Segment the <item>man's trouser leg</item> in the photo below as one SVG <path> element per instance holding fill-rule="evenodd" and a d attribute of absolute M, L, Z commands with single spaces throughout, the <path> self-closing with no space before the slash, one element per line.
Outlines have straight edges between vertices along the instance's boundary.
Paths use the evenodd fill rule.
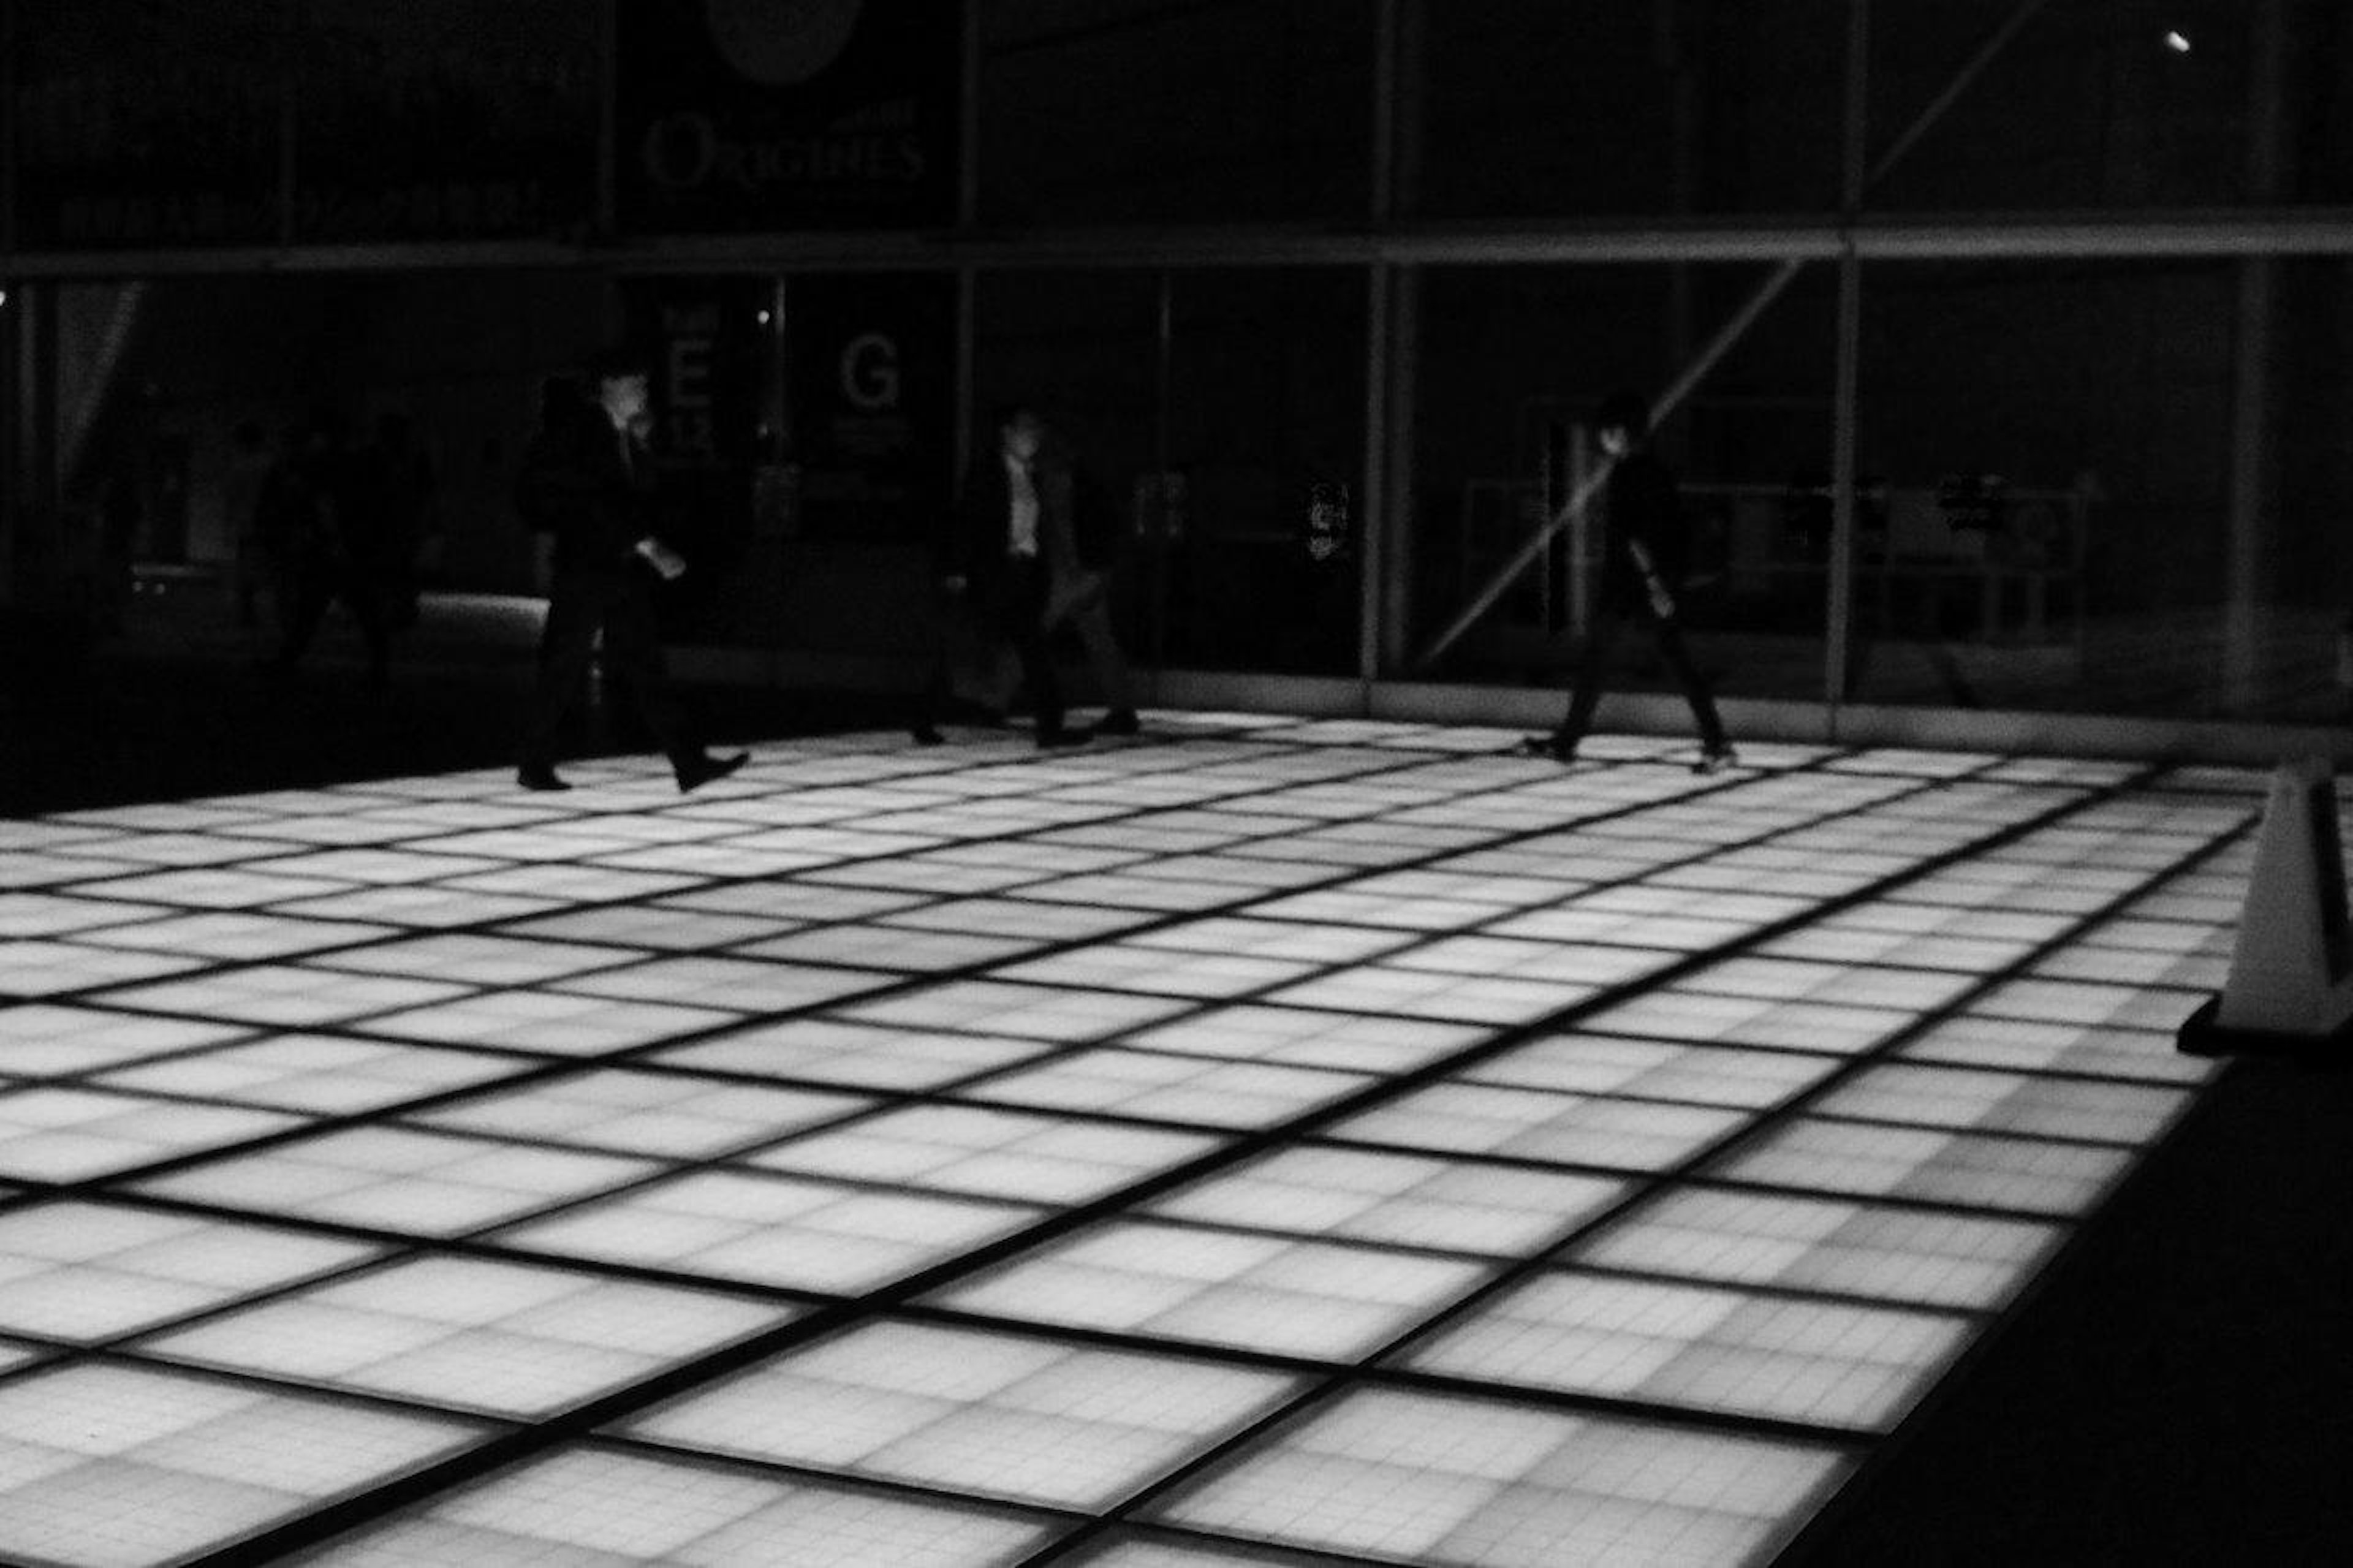
<path fill-rule="evenodd" d="M 1072 612 L 1071 621 L 1087 653 L 1104 705 L 1112 712 L 1132 711 L 1135 706 L 1131 675 L 1113 626 L 1108 591 L 1092 596 Z"/>
<path fill-rule="evenodd" d="M 1029 689 L 1038 733 L 1042 736 L 1059 733 L 1063 727 L 1064 707 L 1058 676 L 1051 655 L 1049 633 L 1042 622 L 1047 602 L 1047 580 L 1043 565 L 1034 559 L 1008 560 L 995 599 L 1001 637 L 1014 647 Z"/>
<path fill-rule="evenodd" d="M 1692 659 L 1678 625 L 1672 619 L 1662 619 L 1656 625 L 1659 645 L 1665 660 L 1680 682 L 1695 719 L 1704 748 L 1711 752 L 1725 750 L 1729 742 L 1707 684 Z"/>
<path fill-rule="evenodd" d="M 1588 732 L 1605 684 L 1621 622 L 1618 612 L 1602 608 L 1598 614 L 1580 647 L 1576 662 L 1572 692 L 1562 723 L 1553 736 L 1557 748 L 1573 751 Z"/>
<path fill-rule="evenodd" d="M 621 675 L 638 714 L 675 768 L 681 768 L 702 755 L 700 744 L 691 732 L 685 710 L 669 679 L 651 585 L 638 577 L 625 574 L 610 593 L 605 624 L 605 656 L 609 668 Z"/>
<path fill-rule="evenodd" d="M 288 589 L 284 596 L 280 643 L 273 662 L 281 668 L 291 669 L 307 650 L 334 595 L 333 584 L 312 572 L 288 573 Z"/>
<path fill-rule="evenodd" d="M 521 759 L 526 768 L 553 767 L 562 719 L 585 682 L 594 655 L 596 637 L 604 616 L 604 585 L 597 578 L 560 573 L 552 584 L 540 644 L 536 674 Z"/>

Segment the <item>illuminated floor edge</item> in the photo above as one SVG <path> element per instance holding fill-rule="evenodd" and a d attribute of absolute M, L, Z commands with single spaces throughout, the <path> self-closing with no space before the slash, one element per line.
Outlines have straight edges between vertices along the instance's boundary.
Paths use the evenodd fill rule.
<path fill-rule="evenodd" d="M 0 1560 L 161 1563 L 263 1550 L 335 1562 L 1402 1563 L 1732 1562 L 1769 1558 L 1899 1425 L 2189 1103 L 2205 1070 L 2171 1051 L 2172 1026 L 2219 983 L 2263 782 L 2253 773 L 1918 752 L 1748 747 L 1739 772 L 1701 779 L 1662 742 L 1620 741 L 1575 771 L 1503 754 L 1513 736 L 1415 725 L 1155 714 L 1145 742 L 1048 755 L 986 736 L 932 750 L 878 734 L 765 746 L 739 780 L 681 798 L 650 759 L 582 765 L 572 795 L 519 795 L 502 770 L 0 822 Z"/>

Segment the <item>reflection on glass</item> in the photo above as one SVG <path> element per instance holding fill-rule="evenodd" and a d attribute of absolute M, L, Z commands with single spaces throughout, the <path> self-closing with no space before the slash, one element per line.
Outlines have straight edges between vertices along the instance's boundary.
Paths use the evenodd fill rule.
<path fill-rule="evenodd" d="M 1589 431 L 1596 405 L 1619 389 L 1655 399 L 1772 280 L 1773 268 L 1756 264 L 1433 268 L 1420 289 L 1411 574 L 1411 668 L 1461 679 L 1564 687 L 1597 604 L 1607 520 L 1598 493 L 1607 461 Z M 1799 274 L 1729 345 L 1691 397 L 1656 430 L 1651 445 L 1678 484 L 1680 526 L 1658 553 L 1694 665 L 1718 696 L 1819 697 L 1822 684 L 1828 539 L 1820 491 L 1830 463 L 1835 279 L 1822 268 Z M 1644 631 L 1630 628 L 1618 644 L 1606 691 L 1672 691 L 1677 685 Z M 1451 645 L 1440 645 L 1541 528 L 1559 519 L 1551 541 Z"/>
<path fill-rule="evenodd" d="M 1861 465 L 1874 478 L 1859 521 L 1849 683 L 1858 700 L 1957 708 L 2052 708 L 2185 716 L 2219 711 L 2233 700 L 2224 687 L 2232 420 L 2233 283 L 2228 264 L 2105 260 L 2054 263 L 1883 264 L 1864 271 Z M 2306 641 L 2327 647 L 2334 627 L 2323 622 Z"/>

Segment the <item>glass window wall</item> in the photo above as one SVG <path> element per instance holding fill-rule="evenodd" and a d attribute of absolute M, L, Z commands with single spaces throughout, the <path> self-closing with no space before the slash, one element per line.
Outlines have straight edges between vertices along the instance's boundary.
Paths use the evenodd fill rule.
<path fill-rule="evenodd" d="M 2099 260 L 1879 265 L 1864 271 L 1860 462 L 1874 482 L 1859 538 L 1851 689 L 1857 700 L 1995 709 L 2056 709 L 2180 716 L 2221 714 L 2247 706 L 2247 694 L 2226 691 L 2221 647 L 2231 599 L 2236 263 Z"/>
<path fill-rule="evenodd" d="M 2062 247 L 2157 250 L 2235 207 L 2353 205 L 2353 11 L 2334 0 L 1953 0 L 1868 7 L 1862 236 L 1927 219 L 1949 245 L 1862 264 L 1852 598 L 1831 616 L 1840 273 L 1831 260 L 1504 261 L 1505 245 L 1611 229 L 1663 249 L 1679 235 L 1746 225 L 1752 244 L 1833 242 L 1843 179 L 1850 0 L 1640 0 L 1614 6 L 1346 0 L 989 0 L 976 19 L 977 228 L 909 258 L 854 237 L 837 273 L 817 278 L 787 224 L 772 257 L 747 237 L 723 281 L 673 237 L 624 266 L 695 270 L 650 292 L 603 252 L 496 248 L 505 270 L 457 269 L 441 241 L 578 236 L 595 211 L 595 33 L 561 0 L 530 0 L 489 33 L 463 26 L 459 0 L 381 16 L 358 0 L 227 0 L 194 30 L 132 0 L 17 8 L 11 96 L 16 248 L 41 273 L 19 291 L 26 374 L 46 400 L 18 433 L 43 476 L 15 482 L 83 516 L 122 469 L 144 507 L 130 551 L 195 569 L 234 560 L 230 431 L 251 419 L 276 434 L 316 406 L 408 415 L 440 474 L 445 584 L 521 592 L 535 578 L 503 489 L 532 418 L 533 380 L 629 325 L 665 346 L 671 454 L 688 452 L 705 372 L 731 387 L 742 440 L 723 451 L 725 571 L 762 586 L 691 629 L 745 643 L 901 655 L 924 640 L 925 546 L 961 447 L 987 451 L 990 409 L 1016 399 L 1042 406 L 1107 492 L 1126 547 L 1110 603 L 1120 638 L 1142 667 L 1352 676 L 1361 646 L 1369 375 L 1390 376 L 1400 450 L 1381 453 L 1389 678 L 1563 685 L 1598 592 L 1599 510 L 1569 503 L 1601 469 L 1588 416 L 1604 393 L 1691 385 L 1656 437 L 1680 483 L 1680 615 L 1723 697 L 2180 718 L 2340 720 L 2353 710 L 2353 459 L 2347 451 L 2353 278 L 2337 218 L 2314 209 L 2270 257 L 2057 256 Z M 289 237 L 366 245 L 264 278 L 240 251 Z M 1395 227 L 1368 250 L 1382 127 L 1395 131 Z M 1668 691 L 1672 673 L 1632 636 L 1612 688 Z M 1376 342 L 1367 305 L 1380 278 L 1395 279 L 1400 331 Z M 1431 267 L 1411 248 L 1455 225 L 1492 230 Z M 1398 95 L 1376 112 L 1384 26 L 1394 20 Z M 1031 229 L 1053 235 L 1050 267 L 1000 247 Z M 1227 233 L 1254 238 L 1212 265 L 1197 245 Z M 1557 537 L 1508 574 L 1525 541 L 1557 518 Z M 956 268 L 979 268 L 962 321 Z M 1136 254 L 1165 231 L 1183 257 Z M 47 548 L 28 524 L 6 549 Z"/>
<path fill-rule="evenodd" d="M 1412 674 L 1468 681 L 1563 684 L 1596 607 L 1606 524 L 1589 418 L 1599 400 L 1621 388 L 1655 400 L 1778 274 L 1771 265 L 1691 265 L 1435 268 L 1424 278 L 1419 307 L 1412 526 Z M 1788 282 L 1746 332 L 1735 335 L 1691 395 L 1655 434 L 1654 448 L 1679 479 L 1681 527 L 1667 566 L 1680 591 L 1678 614 L 1698 664 L 1720 697 L 1820 697 L 1823 684 L 1827 480 L 1831 454 L 1835 276 L 1820 267 Z M 1644 634 L 1627 635 L 1612 689 L 1672 690 L 1675 681 Z M 1548 518 L 1570 520 L 1474 622 L 1430 658 Z"/>
<path fill-rule="evenodd" d="M 2242 705 L 2251 716 L 2294 721 L 2341 723 L 2353 715 L 2353 384 L 2345 372 L 2353 360 L 2353 264 L 2336 257 L 2244 263 L 2261 272 L 2242 278 L 2267 298 L 2270 335 L 2259 382 L 2266 396 L 2257 426 L 2256 506 L 2261 574 L 2254 584 L 2252 628 L 2257 648 Z"/>
<path fill-rule="evenodd" d="M 2247 150 L 2251 76 L 2270 5 L 2237 0 L 1938 0 L 1938 4 L 1872 8 L 1867 159 L 1876 174 L 1867 198 L 1873 206 L 1914 211 L 2125 209 L 2226 205 L 2249 199 Z M 1940 109 L 1948 89 L 1967 83 Z"/>
<path fill-rule="evenodd" d="M 2284 0 L 2287 35 L 2292 43 L 2282 64 L 2279 120 L 2275 130 L 2280 152 L 2276 199 L 2285 202 L 2342 205 L 2353 202 L 2353 11 L 2337 0 Z"/>
<path fill-rule="evenodd" d="M 1167 552 L 1166 596 L 1154 637 L 1168 662 L 1185 667 L 1335 675 L 1353 673 L 1357 657 L 1366 361 L 1366 279 L 1351 268 L 1179 272 L 1172 276 L 1166 467 L 1184 515 Z"/>
<path fill-rule="evenodd" d="M 1354 670 L 1357 643 L 1366 352 L 1365 278 L 1357 269 L 1313 268 L 1207 270 L 1009 271 L 983 275 L 976 292 L 975 457 L 989 449 L 989 409 L 1015 401 L 1036 403 L 1066 435 L 1114 509 L 1124 544 L 1113 582 L 1113 625 L 1132 660 L 1148 666 L 1338 674 Z M 1310 550 L 1309 510 L 1318 505 L 1337 512 L 1329 550 Z"/>
<path fill-rule="evenodd" d="M 1430 216 L 1474 218 L 1769 212 L 1831 209 L 1837 205 L 1844 77 L 1845 0 L 1778 0 L 1767 6 L 1738 0 L 1652 0 L 1649 4 L 1518 5 L 1419 2 L 1417 40 L 1422 67 L 1403 115 L 1412 206 Z"/>

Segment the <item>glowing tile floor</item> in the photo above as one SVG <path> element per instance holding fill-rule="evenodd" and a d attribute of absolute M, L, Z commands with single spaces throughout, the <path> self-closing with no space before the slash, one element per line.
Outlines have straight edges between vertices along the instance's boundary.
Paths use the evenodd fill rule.
<path fill-rule="evenodd" d="M 1725 1563 L 1770 1559 L 1840 1490 L 2189 1104 L 2207 1069 L 2172 1051 L 2171 1029 L 2221 980 L 2264 783 L 2258 774 L 1980 755 L 1749 745 L 1742 769 L 1703 780 L 1664 742 L 1618 741 L 1573 771 L 1512 756 L 1494 731 L 1158 714 L 1145 742 L 1046 755 L 997 737 L 921 750 L 888 734 L 776 744 L 734 780 L 681 798 L 651 758 L 575 765 L 572 795 L 520 795 L 503 771 L 0 821 L 0 1560 L 26 1565 L 288 1560 L 361 1564 L 709 1564 Z"/>

